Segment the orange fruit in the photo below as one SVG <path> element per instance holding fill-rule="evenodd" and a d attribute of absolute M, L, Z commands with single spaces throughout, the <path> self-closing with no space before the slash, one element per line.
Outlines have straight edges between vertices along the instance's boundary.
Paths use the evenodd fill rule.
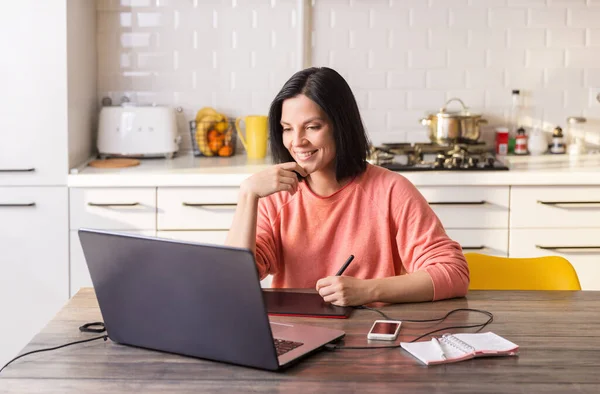
<path fill-rule="evenodd" d="M 218 155 L 226 157 L 227 156 L 231 156 L 233 152 L 233 150 L 231 146 L 229 145 L 223 145 L 218 151 Z"/>

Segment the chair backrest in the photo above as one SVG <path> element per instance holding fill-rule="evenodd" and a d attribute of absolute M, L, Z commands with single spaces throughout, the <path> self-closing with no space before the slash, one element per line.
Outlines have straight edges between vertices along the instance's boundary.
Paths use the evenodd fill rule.
<path fill-rule="evenodd" d="M 551 256 L 531 258 L 507 258 L 466 252 L 465 256 L 469 266 L 470 274 L 469 290 L 581 290 L 580 283 L 576 272 L 568 260 L 559 256 Z"/>

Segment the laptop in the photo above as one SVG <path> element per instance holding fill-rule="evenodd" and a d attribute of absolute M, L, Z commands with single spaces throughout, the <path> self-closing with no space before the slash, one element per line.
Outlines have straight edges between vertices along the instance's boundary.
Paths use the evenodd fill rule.
<path fill-rule="evenodd" d="M 268 370 L 276 371 L 286 367 L 345 335 L 341 330 L 289 323 L 269 322 L 253 254 L 247 249 L 204 244 L 90 229 L 79 229 L 79 237 L 108 335 L 112 341 L 122 344 Z"/>

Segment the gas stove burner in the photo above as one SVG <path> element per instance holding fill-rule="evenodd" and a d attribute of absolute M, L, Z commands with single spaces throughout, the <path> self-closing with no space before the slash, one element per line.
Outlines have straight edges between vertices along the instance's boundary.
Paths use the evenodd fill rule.
<path fill-rule="evenodd" d="M 486 147 L 484 143 L 472 144 L 461 144 L 463 143 L 450 146 L 444 146 L 433 144 L 384 144 L 384 150 L 394 155 L 392 159 L 380 164 L 382 166 L 395 171 L 425 171 L 429 170 L 438 171 L 487 171 L 508 170 L 508 168 L 491 153 Z"/>

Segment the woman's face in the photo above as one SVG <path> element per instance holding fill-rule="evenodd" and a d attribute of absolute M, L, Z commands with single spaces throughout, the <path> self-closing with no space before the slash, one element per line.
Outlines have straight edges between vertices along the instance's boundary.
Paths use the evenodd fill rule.
<path fill-rule="evenodd" d="M 283 143 L 290 153 L 294 160 L 310 174 L 323 170 L 333 171 L 336 150 L 332 126 L 327 116 L 317 104 L 304 95 L 299 95 L 283 101 L 281 123 L 283 131 Z"/>

